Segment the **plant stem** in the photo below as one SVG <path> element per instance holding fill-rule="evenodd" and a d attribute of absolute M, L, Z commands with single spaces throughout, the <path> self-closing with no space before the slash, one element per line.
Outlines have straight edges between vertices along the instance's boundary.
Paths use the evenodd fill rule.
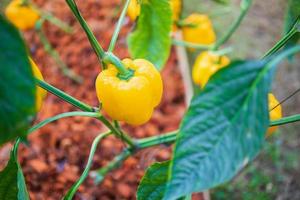
<path fill-rule="evenodd" d="M 177 130 L 167 133 L 156 136 L 154 136 L 146 138 L 141 139 L 137 141 L 138 145 L 138 147 L 142 149 L 157 145 L 162 144 L 170 143 L 175 141 L 178 133 L 179 133 L 179 130 Z"/>
<path fill-rule="evenodd" d="M 285 45 L 297 32 L 298 34 L 298 31 L 295 27 L 290 30 L 292 31 L 290 31 L 277 42 L 268 52 L 266 52 L 262 58 L 263 59 L 272 55 L 275 53 Z"/>
<path fill-rule="evenodd" d="M 96 149 L 99 142 L 104 138 L 108 136 L 112 132 L 106 132 L 108 133 L 104 133 L 97 136 L 94 140 L 91 147 L 90 152 L 86 166 L 82 174 L 78 180 L 77 180 L 64 197 L 63 199 L 66 200 L 71 200 L 78 189 L 80 185 L 81 185 L 88 175 L 89 172 L 92 164 L 93 158 L 95 154 Z"/>
<path fill-rule="evenodd" d="M 127 143 L 131 148 L 135 149 L 137 148 L 137 144 L 136 141 L 126 134 L 122 132 L 110 123 L 106 118 L 101 115 L 96 119 L 98 119 L 110 129 L 112 133 L 123 141 Z"/>
<path fill-rule="evenodd" d="M 126 1 L 120 16 L 116 27 L 111 40 L 110 43 L 108 50 L 108 52 L 112 52 L 115 46 L 115 44 L 117 40 L 121 27 L 124 21 L 125 16 L 130 2 L 130 0 L 126 0 Z"/>
<path fill-rule="evenodd" d="M 270 122 L 270 126 L 275 126 L 282 125 L 295 122 L 300 121 L 300 114 L 295 114 L 297 115 L 294 115 L 286 117 L 276 120 Z"/>
<path fill-rule="evenodd" d="M 211 48 L 213 46 L 209 45 L 206 45 L 196 44 L 188 42 L 187 42 L 180 40 L 172 39 L 172 43 L 175 45 L 179 46 L 183 46 L 192 48 L 202 50 L 207 50 Z"/>
<path fill-rule="evenodd" d="M 114 65 L 117 69 L 119 71 L 118 76 L 120 79 L 124 80 L 128 80 L 133 76 L 134 72 L 126 68 L 119 58 L 112 53 L 111 52 L 107 52 L 106 54 L 105 52 L 105 56 L 103 60 L 106 64 L 110 63 Z"/>
<path fill-rule="evenodd" d="M 42 18 L 48 21 L 52 24 L 56 26 L 62 30 L 67 33 L 71 33 L 73 32 L 73 28 L 53 15 L 49 12 L 45 11 L 41 9 L 35 4 L 32 2 L 30 2 L 30 3 L 35 10 L 39 13 Z"/>
<path fill-rule="evenodd" d="M 88 112 L 94 112 L 95 110 L 94 108 L 80 101 L 66 93 L 51 85 L 44 81 L 37 79 L 36 80 L 37 84 L 42 88 L 53 94 L 58 97 L 67 102 L 80 109 L 81 110 Z"/>
<path fill-rule="evenodd" d="M 231 26 L 225 34 L 224 36 L 223 36 L 218 40 L 217 41 L 212 48 L 212 50 L 216 50 L 223 44 L 229 40 L 232 35 L 240 25 L 242 21 L 246 15 L 252 3 L 252 0 L 247 0 L 249 1 L 242 0 L 240 12 L 240 14 L 236 20 Z"/>
<path fill-rule="evenodd" d="M 90 175 L 90 176 L 94 178 L 95 184 L 98 184 L 102 182 L 104 178 L 107 174 L 109 172 L 119 167 L 122 163 L 125 160 L 134 153 L 133 151 L 129 149 L 125 149 L 122 153 L 115 157 L 108 165 L 104 167 L 99 169 L 99 170 L 91 172 Z"/>
<path fill-rule="evenodd" d="M 62 113 L 52 117 L 48 118 L 33 126 L 28 130 L 28 134 L 29 134 L 46 125 L 50 123 L 59 119 L 65 118 L 68 117 L 79 116 L 88 117 L 97 118 L 101 116 L 101 114 L 100 113 L 92 112 L 86 112 L 77 111 L 73 112 L 70 112 Z"/>
<path fill-rule="evenodd" d="M 74 0 L 66 0 L 66 1 L 76 18 L 79 22 L 81 26 L 84 30 L 95 52 L 98 57 L 99 61 L 100 61 L 104 58 L 105 54 L 104 50 L 103 49 L 97 40 L 93 33 L 84 19 L 78 9 L 76 4 Z"/>
<path fill-rule="evenodd" d="M 45 35 L 45 34 L 41 28 L 43 21 L 37 23 L 36 30 L 41 42 L 43 45 L 46 52 L 54 59 L 58 66 L 61 70 L 65 76 L 73 80 L 78 83 L 81 83 L 82 81 L 82 77 L 76 74 L 75 73 L 74 71 L 70 70 L 66 64 L 62 61 L 59 55 L 55 49 L 52 46 Z"/>

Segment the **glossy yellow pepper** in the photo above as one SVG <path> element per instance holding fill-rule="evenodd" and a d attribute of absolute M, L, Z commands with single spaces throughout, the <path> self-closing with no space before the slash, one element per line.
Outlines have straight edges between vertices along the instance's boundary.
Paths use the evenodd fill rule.
<path fill-rule="evenodd" d="M 128 7 L 127 14 L 131 21 L 135 21 L 138 16 L 139 16 L 140 12 L 140 6 L 138 0 L 130 0 L 129 6 Z"/>
<path fill-rule="evenodd" d="M 199 54 L 194 64 L 192 72 L 192 76 L 194 83 L 202 87 L 200 88 L 203 88 L 206 84 L 211 76 L 220 69 L 228 65 L 230 62 L 229 58 L 225 56 L 219 56 L 211 52 L 207 51 L 206 51 Z"/>
<path fill-rule="evenodd" d="M 192 43 L 205 45 L 209 45 L 213 44 L 216 40 L 216 36 L 214 31 L 213 26 L 208 16 L 207 15 L 199 14 L 192 14 L 182 21 L 184 22 L 183 23 L 188 25 L 182 27 L 183 39 L 184 41 Z"/>
<path fill-rule="evenodd" d="M 41 109 L 43 101 L 47 94 L 46 90 L 43 89 L 37 86 L 36 87 L 36 95 L 35 99 L 36 103 L 36 110 L 37 112 Z M 29 58 L 31 66 L 31 67 L 34 77 L 40 80 L 44 80 L 42 75 L 39 69 L 32 59 L 30 58 Z"/>
<path fill-rule="evenodd" d="M 5 10 L 5 14 L 8 19 L 19 29 L 21 30 L 25 30 L 33 28 L 35 25 L 35 24 L 40 17 L 38 12 L 30 5 L 22 5 L 22 0 L 14 0 L 9 3 Z"/>
<path fill-rule="evenodd" d="M 135 21 L 138 16 L 139 16 L 140 12 L 140 3 L 139 5 L 138 0 L 131 0 L 128 7 L 127 14 L 129 16 L 130 20 Z M 172 17 L 173 21 L 177 21 L 179 18 L 181 11 L 181 6 L 182 8 L 181 1 L 182 0 L 171 0 L 170 3 L 172 11 Z"/>
<path fill-rule="evenodd" d="M 118 71 L 114 65 L 110 64 L 107 69 L 103 70 L 98 76 L 96 80 L 96 88 L 97 96 L 102 105 L 103 109 L 113 120 L 124 121 L 132 125 L 139 125 L 145 123 L 151 118 L 153 110 L 160 102 L 161 100 L 163 89 L 163 83 L 160 74 L 152 63 L 146 60 L 142 59 L 130 60 L 132 59 L 124 59 L 122 62 L 126 68 L 134 71 L 134 75 L 128 80 L 123 80 L 117 77 Z"/>
<path fill-rule="evenodd" d="M 270 120 L 276 120 L 282 118 L 282 109 L 281 105 L 278 105 L 279 103 L 275 96 L 271 93 L 268 94 L 269 107 L 270 113 L 269 112 Z M 278 128 L 278 126 L 274 126 L 269 128 L 268 128 L 266 136 L 268 137 L 272 135 Z M 273 107 L 278 106 L 275 108 Z"/>

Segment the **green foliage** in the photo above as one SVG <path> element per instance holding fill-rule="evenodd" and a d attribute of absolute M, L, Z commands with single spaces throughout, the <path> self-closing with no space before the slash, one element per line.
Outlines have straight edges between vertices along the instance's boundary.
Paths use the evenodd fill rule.
<path fill-rule="evenodd" d="M 167 162 L 155 163 L 148 168 L 146 172 L 139 185 L 137 192 L 137 199 L 140 200 L 160 200 L 163 198 L 168 177 L 168 173 L 169 161 L 165 161 Z"/>
<path fill-rule="evenodd" d="M 172 15 L 170 6 L 168 0 L 146 0 L 141 2 L 141 12 L 137 24 L 136 30 L 129 35 L 128 40 L 128 45 L 130 53 L 133 58 L 143 58 L 148 60 L 151 62 L 160 70 L 162 69 L 169 56 L 171 45 L 171 40 L 170 35 L 172 23 Z"/>
<path fill-rule="evenodd" d="M 271 66 L 262 61 L 241 61 L 234 62 L 229 66 L 221 70 L 213 76 L 208 84 L 200 94 L 194 97 L 180 127 L 180 132 L 177 139 L 170 168 L 170 181 L 167 188 L 165 199 L 175 199 L 180 196 L 204 190 L 225 182 L 229 180 L 241 169 L 258 154 L 264 143 L 265 133 L 269 123 L 268 112 L 267 95 L 269 91 L 271 80 Z"/>
<path fill-rule="evenodd" d="M 284 30 L 284 34 L 287 34 L 289 31 L 293 26 L 295 22 L 300 15 L 300 1 L 298 0 L 288 0 L 288 3 L 285 18 Z"/>
<path fill-rule="evenodd" d="M 20 166 L 18 162 L 16 153 L 17 149 L 15 149 L 11 152 L 10 161 L 9 159 L 7 166 L 0 173 L 0 199 L 3 200 L 29 200 L 29 196 L 27 191 L 25 182 L 21 167 Z"/>
<path fill-rule="evenodd" d="M 0 14 L 0 36 L 1 40 L 0 45 L 0 88 L 0 140 L 0 145 L 19 136 L 25 136 L 35 114 L 35 84 L 32 73 L 27 54 L 24 43 L 18 31 Z"/>

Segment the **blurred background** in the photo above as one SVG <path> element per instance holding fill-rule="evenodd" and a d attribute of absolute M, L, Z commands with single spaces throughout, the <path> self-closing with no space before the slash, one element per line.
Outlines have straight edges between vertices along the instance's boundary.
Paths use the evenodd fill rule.
<path fill-rule="evenodd" d="M 22 145 L 20 149 L 20 159 L 30 194 L 32 199 L 59 199 L 77 179 L 85 167 L 92 141 L 104 128 L 99 122 L 88 118 L 76 117 L 61 120 L 46 126 L 30 135 L 28 147 Z M 211 199 L 218 200 L 239 199 L 248 200 L 277 200 L 300 199 L 300 123 L 281 126 L 278 133 L 268 140 L 262 153 L 232 181 L 210 191 Z M 45 33 L 51 44 L 58 52 L 62 59 L 70 68 L 83 77 L 84 81 L 80 84 L 76 83 L 63 75 L 52 58 L 45 52 L 39 38 L 34 30 L 26 31 L 24 35 L 33 57 L 43 73 L 45 80 L 81 100 L 94 106 L 98 106 L 98 102 L 95 92 L 94 81 L 100 70 L 98 61 L 85 35 L 64 1 L 60 0 L 36 0 L 35 3 L 71 25 L 74 29 L 73 34 L 67 34 L 56 27 L 47 23 L 44 26 Z M 258 59 L 282 37 L 284 14 L 287 0 L 272 0 L 264 1 L 254 0 L 254 4 L 251 8 L 246 18 L 226 46 L 230 46 L 235 49 L 228 55 L 233 59 Z M 75 198 L 87 200 L 98 199 L 135 199 L 135 192 L 145 169 L 153 162 L 169 159 L 171 155 L 171 147 L 164 145 L 144 150 L 133 157 L 128 159 L 121 168 L 110 173 L 100 185 L 95 185 L 92 178 L 88 178 L 80 188 Z M 150 122 L 140 127 L 132 127 L 122 124 L 126 131 L 134 137 L 141 138 L 177 129 L 185 110 L 184 92 L 175 49 L 172 49 L 170 57 L 166 66 L 162 72 L 165 90 L 163 100 L 158 109 L 156 109 Z M 77 0 L 78 6 L 103 47 L 107 48 L 113 32 L 113 28 L 118 18 L 120 11 L 121 0 Z M 224 6 L 216 3 L 211 0 L 183 0 L 184 8 L 183 17 L 192 12 L 206 13 L 211 17 L 218 36 L 222 35 L 239 13 L 239 0 L 234 0 L 229 4 Z M 300 78 L 299 55 L 294 60 L 284 62 L 279 66 L 273 85 L 273 92 L 279 101 L 290 95 L 300 87 Z M 123 149 L 124 145 L 112 136 L 101 142 L 94 159 L 93 170 L 105 165 Z M 36 122 L 60 113 L 74 110 L 74 108 L 49 93 Z M 122 58 L 129 57 L 127 49 L 126 36 L 134 27 L 133 23 L 126 19 L 119 38 L 115 54 Z M 300 92 L 282 105 L 284 116 L 300 113 Z M 11 145 L 6 145 L 0 149 L 0 166 L 4 167 L 8 159 Z M 191 66 L 196 53 L 189 55 Z M 201 194 L 196 194 L 193 199 L 201 199 Z"/>

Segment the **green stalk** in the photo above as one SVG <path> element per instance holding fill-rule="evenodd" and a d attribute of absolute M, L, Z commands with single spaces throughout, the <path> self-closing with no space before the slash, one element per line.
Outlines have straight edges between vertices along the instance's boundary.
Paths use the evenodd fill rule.
<path fill-rule="evenodd" d="M 120 30 L 125 18 L 126 13 L 130 2 L 130 0 L 126 0 L 126 1 L 120 16 L 116 27 L 111 40 L 110 43 L 108 50 L 108 52 L 112 52 L 115 46 Z"/>
<path fill-rule="evenodd" d="M 44 32 L 41 30 L 37 30 L 37 33 L 43 46 L 45 50 L 54 60 L 59 68 L 63 73 L 65 76 L 78 83 L 82 83 L 82 77 L 78 75 L 73 71 L 69 69 L 67 65 L 62 61 L 59 55 L 55 49 L 52 46 L 46 37 Z"/>
<path fill-rule="evenodd" d="M 108 132 L 99 135 L 95 138 L 92 144 L 90 152 L 86 166 L 81 176 L 80 177 L 69 190 L 65 196 L 64 196 L 63 200 L 72 200 L 72 199 L 79 187 L 81 185 L 88 175 L 89 172 L 92 164 L 93 158 L 95 154 L 96 149 L 99 142 L 104 138 L 108 136 L 112 132 Z"/>
<path fill-rule="evenodd" d="M 294 28 L 290 29 L 292 30 L 290 31 L 277 42 L 268 52 L 266 52 L 262 58 L 263 59 L 272 55 L 282 48 L 297 32 L 298 34 L 298 31 L 295 26 Z"/>
<path fill-rule="evenodd" d="M 119 58 L 114 55 L 114 54 L 110 52 L 106 52 L 108 53 L 105 53 L 105 56 L 103 60 L 106 64 L 110 63 L 114 65 L 117 69 L 119 72 L 117 76 L 121 79 L 124 80 L 129 80 L 134 74 L 134 72 L 126 68 Z"/>
<path fill-rule="evenodd" d="M 46 90 L 51 93 L 67 102 L 80 109 L 81 110 L 89 112 L 94 112 L 95 110 L 94 108 L 80 101 L 66 93 L 51 85 L 44 81 L 37 79 L 36 80 L 37 84 L 42 88 Z"/>
<path fill-rule="evenodd" d="M 29 134 L 46 125 L 57 120 L 68 117 L 79 116 L 88 117 L 97 118 L 101 116 L 101 115 L 102 114 L 93 112 L 89 112 L 73 111 L 75 112 L 70 112 L 62 113 L 52 117 L 48 118 L 33 126 L 28 130 L 28 134 Z"/>
<path fill-rule="evenodd" d="M 225 35 L 220 38 L 214 45 L 212 48 L 212 50 L 216 50 L 223 44 L 229 40 L 232 35 L 240 25 L 242 21 L 246 15 L 252 3 L 252 0 L 242 0 L 240 10 L 241 10 L 240 14 L 236 20 L 231 26 L 225 34 Z"/>
<path fill-rule="evenodd" d="M 125 160 L 134 153 L 129 149 L 125 149 L 122 153 L 117 156 L 106 166 L 90 173 L 90 176 L 94 178 L 95 184 L 98 184 L 102 182 L 104 178 L 107 174 L 108 173 L 113 170 L 119 167 L 122 163 Z"/>
<path fill-rule="evenodd" d="M 276 120 L 270 122 L 270 126 L 275 126 L 287 124 L 295 122 L 300 121 L 300 114 L 295 114 L 297 115 L 294 115 L 286 117 Z"/>
<path fill-rule="evenodd" d="M 110 123 L 106 118 L 101 115 L 96 119 L 98 119 L 110 129 L 112 133 L 123 141 L 125 141 L 130 147 L 134 149 L 137 148 L 137 144 L 131 137 L 126 134 L 122 132 Z"/>
<path fill-rule="evenodd" d="M 142 149 L 161 144 L 171 143 L 175 141 L 178 133 L 179 133 L 179 130 L 177 130 L 167 133 L 156 136 L 154 136 L 146 138 L 141 139 L 137 141 L 138 143 L 138 147 Z"/>
<path fill-rule="evenodd" d="M 103 49 L 97 40 L 93 33 L 84 19 L 78 9 L 76 4 L 74 0 L 66 0 L 67 3 L 73 13 L 78 21 L 85 32 L 95 52 L 98 57 L 99 60 L 101 60 L 104 58 L 105 54 L 104 50 Z"/>

